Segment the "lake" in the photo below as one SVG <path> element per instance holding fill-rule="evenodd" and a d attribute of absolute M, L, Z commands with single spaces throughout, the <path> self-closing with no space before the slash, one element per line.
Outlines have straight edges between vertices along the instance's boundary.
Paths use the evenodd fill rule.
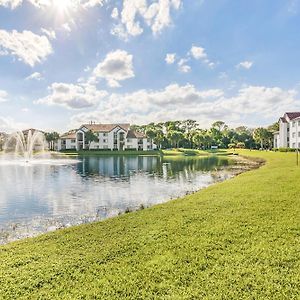
<path fill-rule="evenodd" d="M 0 165 L 0 244 L 11 241 L 51 231 L 57 229 L 104 219 L 129 211 L 136 210 L 142 207 L 147 207 L 173 199 L 198 190 L 220 181 L 225 180 L 233 176 L 229 166 L 235 163 L 231 160 L 224 157 L 211 156 L 207 157 L 168 157 L 144 156 L 99 156 L 95 157 L 84 157 L 74 160 L 74 164 L 62 165 L 37 164 L 27 165 Z"/>

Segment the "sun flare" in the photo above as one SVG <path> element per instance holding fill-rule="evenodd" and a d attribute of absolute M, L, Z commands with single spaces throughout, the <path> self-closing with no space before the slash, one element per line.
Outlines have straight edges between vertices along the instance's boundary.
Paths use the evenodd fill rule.
<path fill-rule="evenodd" d="M 64 13 L 68 11 L 73 8 L 72 0 L 53 0 L 53 5 L 60 13 Z"/>

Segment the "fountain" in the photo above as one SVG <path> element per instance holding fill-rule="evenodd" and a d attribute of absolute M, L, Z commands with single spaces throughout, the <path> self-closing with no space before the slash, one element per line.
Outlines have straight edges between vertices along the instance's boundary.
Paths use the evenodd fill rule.
<path fill-rule="evenodd" d="M 6 155 L 13 156 L 15 160 L 20 159 L 28 163 L 33 159 L 35 152 L 40 155 L 45 153 L 46 146 L 46 142 L 44 134 L 39 131 L 35 131 L 30 130 L 26 131 L 22 131 L 11 134 L 8 138 L 4 146 L 4 152 Z"/>
<path fill-rule="evenodd" d="M 3 148 L 4 152 L 0 157 L 0 165 L 23 165 L 23 166 L 40 164 L 53 165 L 61 165 L 78 163 L 78 160 L 70 159 L 62 159 L 61 154 L 55 153 L 50 153 L 48 150 L 47 144 L 45 136 L 41 131 L 31 129 L 29 130 L 16 132 L 10 135 L 7 139 L 5 143 Z"/>

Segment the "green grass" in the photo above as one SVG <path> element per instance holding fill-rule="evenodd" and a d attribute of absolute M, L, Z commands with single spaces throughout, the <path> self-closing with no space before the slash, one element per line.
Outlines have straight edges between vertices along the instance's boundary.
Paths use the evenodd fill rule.
<path fill-rule="evenodd" d="M 95 156 L 102 155 L 123 155 L 128 156 L 132 155 L 133 156 L 139 155 L 146 156 L 162 156 L 160 155 L 169 156 L 205 156 L 213 154 L 218 155 L 228 155 L 228 151 L 219 149 L 215 150 L 204 150 L 190 149 L 186 149 L 178 148 L 180 149 L 163 150 L 141 151 L 107 151 L 95 150 L 73 151 L 75 150 L 62 151 L 63 154 L 70 156 L 92 156 L 97 155 Z"/>
<path fill-rule="evenodd" d="M 144 210 L 128 214 L 101 222 L 72 228 L 13 243 L 0 248 L 0 299 L 300 299 L 300 167 L 296 167 L 295 154 L 248 151 L 241 151 L 244 155 L 263 158 L 268 162 L 259 169 L 242 174 L 229 181 L 217 184 L 192 195 Z"/>
<path fill-rule="evenodd" d="M 205 156 L 213 154 L 216 155 L 227 155 L 230 153 L 225 150 L 218 149 L 214 150 L 203 150 L 191 149 L 187 149 L 177 148 L 179 149 L 163 150 L 162 151 L 163 155 L 170 156 Z"/>

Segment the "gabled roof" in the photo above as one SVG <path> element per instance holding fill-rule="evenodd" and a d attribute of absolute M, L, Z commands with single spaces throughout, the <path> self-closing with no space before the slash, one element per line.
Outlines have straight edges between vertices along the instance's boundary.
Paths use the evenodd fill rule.
<path fill-rule="evenodd" d="M 139 139 L 147 138 L 147 137 L 144 133 L 133 130 L 129 130 L 127 134 L 126 138 L 141 138 Z"/>
<path fill-rule="evenodd" d="M 76 133 L 74 132 L 67 132 L 69 133 L 65 133 L 59 137 L 61 138 L 59 139 L 76 139 Z"/>
<path fill-rule="evenodd" d="M 130 127 L 130 124 L 85 124 L 80 127 L 80 128 L 84 127 L 95 132 L 102 132 L 106 133 L 110 132 L 117 127 L 119 127 L 125 131 L 128 131 Z"/>
<path fill-rule="evenodd" d="M 287 112 L 285 115 L 290 119 L 288 120 L 293 120 L 300 117 L 300 112 Z"/>
<path fill-rule="evenodd" d="M 279 120 L 283 122 L 283 123 L 287 123 L 287 120 L 283 117 L 282 116 Z"/>

